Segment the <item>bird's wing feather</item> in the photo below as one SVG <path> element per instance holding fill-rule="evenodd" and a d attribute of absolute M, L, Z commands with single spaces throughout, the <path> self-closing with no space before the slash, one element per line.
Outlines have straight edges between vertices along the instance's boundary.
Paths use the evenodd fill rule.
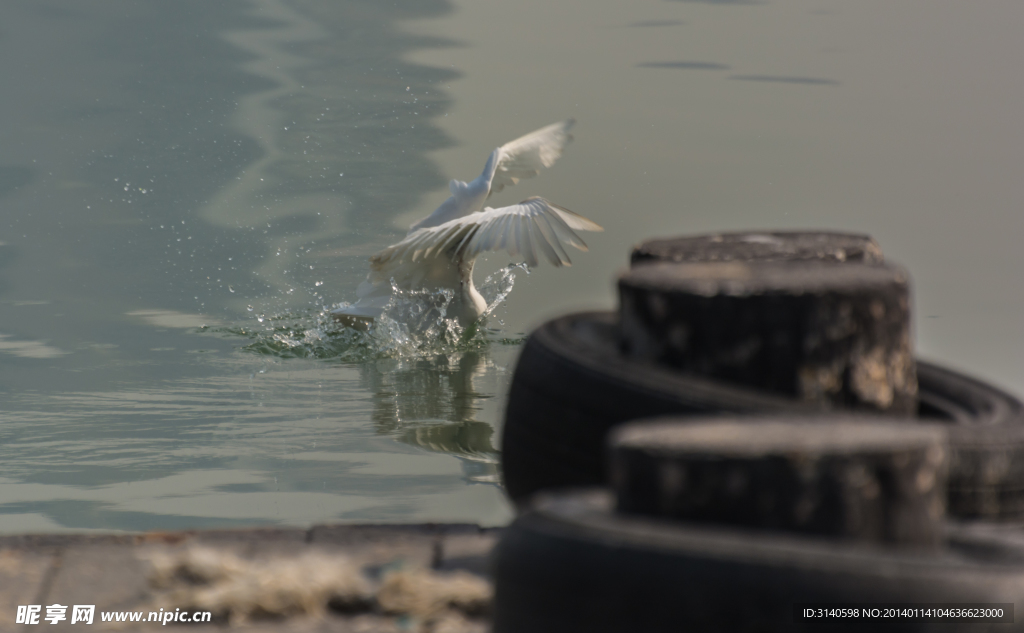
<path fill-rule="evenodd" d="M 541 255 L 555 266 L 572 265 L 564 245 L 570 245 L 581 250 L 588 249 L 576 231 L 603 231 L 602 227 L 581 216 L 538 197 L 533 197 L 511 206 L 487 209 L 435 226 L 417 230 L 398 243 L 388 247 L 371 257 L 371 270 L 383 277 L 393 270 L 404 269 L 410 264 L 434 258 L 473 259 L 485 252 L 504 250 L 514 257 L 521 257 L 531 266 L 536 266 Z"/>
<path fill-rule="evenodd" d="M 491 183 L 489 195 L 499 192 L 505 187 L 517 184 L 519 180 L 537 175 L 542 168 L 550 167 L 560 156 L 564 148 L 572 139 L 569 130 L 575 122 L 572 118 L 537 130 L 505 144 L 501 148 L 501 156 Z"/>

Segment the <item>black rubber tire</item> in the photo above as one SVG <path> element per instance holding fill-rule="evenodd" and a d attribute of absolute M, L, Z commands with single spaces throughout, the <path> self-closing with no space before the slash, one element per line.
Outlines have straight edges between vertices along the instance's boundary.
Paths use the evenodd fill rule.
<path fill-rule="evenodd" d="M 610 311 L 571 314 L 542 324 L 526 341 L 512 379 L 502 441 L 502 470 L 507 493 L 518 504 L 537 491 L 562 487 L 599 486 L 606 484 L 605 439 L 610 428 L 629 420 L 668 414 L 763 413 L 816 413 L 821 409 L 781 396 L 678 373 L 625 358 L 618 350 L 616 315 Z M 950 515 L 965 517 L 1006 518 L 1024 515 L 1024 406 L 1015 398 L 984 383 L 920 360 L 917 365 L 921 418 L 951 424 Z"/>
<path fill-rule="evenodd" d="M 945 532 L 945 540 L 959 551 L 969 552 L 972 558 L 1004 564 L 1024 566 L 1024 522 L 1017 520 L 1009 521 L 965 520 L 952 519 L 946 521 Z"/>
<path fill-rule="evenodd" d="M 616 515 L 610 511 L 611 496 L 598 491 L 540 495 L 529 511 L 504 530 L 495 558 L 494 633 L 586 631 L 590 633 L 740 631 L 898 630 L 903 631 L 1021 631 L 1024 625 L 1018 616 L 1014 624 L 871 622 L 852 626 L 831 621 L 796 622 L 793 603 L 1013 603 L 1018 614 L 1024 606 L 1024 565 L 1002 565 L 972 554 L 972 550 L 952 548 L 928 553 L 905 549 L 855 546 L 839 540 L 806 538 L 742 530 L 704 529 L 692 525 Z"/>
<path fill-rule="evenodd" d="M 818 411 L 781 396 L 760 393 L 750 389 L 685 375 L 626 358 L 617 350 L 616 314 L 597 312 L 568 315 L 544 324 L 528 337 L 518 361 L 511 384 L 502 441 L 502 463 L 504 483 L 509 496 L 518 503 L 540 489 L 605 484 L 605 438 L 610 428 L 625 421 L 665 414 L 687 414 Z"/>
<path fill-rule="evenodd" d="M 1024 516 L 1024 405 L 1016 398 L 986 383 L 929 363 L 918 362 L 919 399 L 920 403 L 919 418 L 936 419 L 951 423 L 949 428 L 951 448 L 948 511 L 952 515 L 967 518 L 1007 518 Z"/>

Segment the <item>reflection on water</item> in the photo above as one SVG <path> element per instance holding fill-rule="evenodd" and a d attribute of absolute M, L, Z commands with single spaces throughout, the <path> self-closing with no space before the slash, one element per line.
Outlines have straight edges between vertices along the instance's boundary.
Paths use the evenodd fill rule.
<path fill-rule="evenodd" d="M 1024 298 L 1016 274 L 1024 199 L 1019 173 L 1024 127 L 1016 105 L 1024 96 L 1017 66 L 1024 4 L 841 4 L 831 0 L 576 1 L 521 0 L 513 13 L 500 3 L 430 0 L 387 3 L 319 0 L 182 0 L 158 2 L 9 0 L 1 4 L 0 47 L 0 82 L 8 87 L 0 106 L 0 530 L 139 529 L 330 521 L 507 520 L 511 512 L 495 479 L 500 420 L 509 376 L 524 332 L 546 317 L 576 309 L 608 307 L 631 244 L 655 234 L 762 228 L 829 228 L 870 233 L 914 275 L 918 341 L 923 354 L 1024 392 L 1024 343 L 1018 332 Z M 325 319 L 325 312 L 353 297 L 371 254 L 400 239 L 412 218 L 425 217 L 447 196 L 445 174 L 475 173 L 482 155 L 525 130 L 571 115 L 578 119 L 574 143 L 554 169 L 539 175 L 547 194 L 606 227 L 574 267 L 522 277 L 504 303 L 516 270 L 493 257 L 478 272 L 497 271 L 487 295 L 496 307 L 486 326 L 462 332 L 446 322 L 444 297 L 399 293 L 389 315 L 371 332 L 348 331 Z M 516 203 L 524 193 L 513 188 L 493 196 L 492 207 Z M 407 326 L 414 305 L 423 324 Z"/>
<path fill-rule="evenodd" d="M 76 527 L 152 529 L 272 522 L 303 524 L 325 520 L 435 520 L 449 515 L 466 520 L 501 521 L 507 516 L 497 486 L 497 455 L 491 440 L 508 365 L 516 347 L 500 346 L 434 358 L 395 359 L 300 367 L 273 358 L 257 369 L 242 354 L 226 358 L 213 354 L 195 361 L 220 375 L 118 391 L 9 396 L 1 437 L 5 479 L 0 482 L 4 512 L 22 525 L 26 515 L 56 517 Z M 466 483 L 488 484 L 482 489 L 465 488 Z"/>
<path fill-rule="evenodd" d="M 457 72 L 405 62 L 407 50 L 452 45 L 449 41 L 403 35 L 395 21 L 440 16 L 451 10 L 442 0 L 391 6 L 300 0 L 184 0 L 169 6 L 101 1 L 73 9 L 28 0 L 0 4 L 0 23 L 21 25 L 0 40 L 0 81 L 25 88 L 0 104 L 6 142 L 0 149 L 0 189 L 6 221 L 0 239 L 0 435 L 0 531 L 82 529 L 163 529 L 260 523 L 307 524 L 320 521 L 508 520 L 508 508 L 495 481 L 496 452 L 488 442 L 514 347 L 487 330 L 448 337 L 408 330 L 399 342 L 385 332 L 359 333 L 326 323 L 323 312 L 350 295 L 365 271 L 366 257 L 395 238 L 392 220 L 445 180 L 425 153 L 452 144 L 432 123 L 451 106 L 442 86 Z M 389 384 L 407 381 L 410 362 L 417 381 L 446 375 L 426 393 L 401 395 L 403 417 L 388 421 Z M 477 366 L 472 380 L 455 378 L 465 351 Z M 495 298 L 511 289 L 513 270 L 495 282 Z"/>
<path fill-rule="evenodd" d="M 344 363 L 359 369 L 362 388 L 372 395 L 373 409 L 370 417 L 377 432 L 421 448 L 459 458 L 469 482 L 498 484 L 498 452 L 493 445 L 495 414 L 483 415 L 483 402 L 503 393 L 507 364 L 496 364 L 493 357 L 508 357 L 501 347 L 519 345 L 521 338 L 510 339 L 499 330 L 486 327 L 484 322 L 467 330 L 445 314 L 452 297 L 449 291 L 403 291 L 396 288 L 386 309 L 369 330 L 359 330 L 338 325 L 327 311 L 271 316 L 256 316 L 261 327 L 214 329 L 225 335 L 239 335 L 254 339 L 243 350 L 278 358 L 311 358 Z M 524 265 L 510 265 L 487 277 L 479 287 L 490 315 L 513 290 L 516 272 L 527 272 Z"/>
<path fill-rule="evenodd" d="M 58 357 L 68 353 L 68 352 L 55 348 L 39 341 L 26 341 L 12 340 L 10 335 L 0 334 L 0 352 L 22 357 L 27 358 L 45 359 Z"/>
<path fill-rule="evenodd" d="M 365 365 L 362 371 L 362 382 L 375 395 L 372 419 L 378 432 L 396 437 L 409 444 L 459 457 L 469 480 L 494 483 L 498 482 L 497 453 L 493 443 L 495 429 L 492 424 L 479 419 L 483 402 L 494 397 L 494 378 L 503 376 L 488 352 L 481 350 L 441 359 L 422 359 L 407 361 L 388 360 Z"/>
<path fill-rule="evenodd" d="M 245 303 L 264 313 L 306 303 L 320 306 L 349 289 L 339 285 L 336 273 L 340 260 L 346 268 L 364 265 L 366 256 L 379 248 L 380 235 L 391 233 L 389 220 L 410 205 L 422 193 L 445 182 L 425 153 L 451 143 L 430 122 L 451 105 L 439 85 L 457 76 L 453 71 L 410 65 L 400 59 L 407 48 L 446 45 L 440 41 L 414 41 L 396 34 L 393 20 L 440 15 L 447 10 L 445 2 L 412 3 L 400 9 L 360 8 L 319 1 L 258 0 L 252 3 L 249 14 L 274 21 L 261 29 L 231 29 L 221 35 L 251 58 L 240 66 L 246 73 L 265 79 L 268 88 L 240 99 L 228 125 L 259 144 L 261 154 L 207 200 L 197 213 L 215 227 L 265 235 L 266 253 L 252 270 L 264 286 L 239 293 L 226 304 L 237 309 Z"/>

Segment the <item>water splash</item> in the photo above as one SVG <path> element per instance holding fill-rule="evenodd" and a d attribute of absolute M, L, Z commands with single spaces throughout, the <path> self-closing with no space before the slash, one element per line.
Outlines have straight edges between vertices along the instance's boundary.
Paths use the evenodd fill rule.
<path fill-rule="evenodd" d="M 520 271 L 529 275 L 529 269 L 526 263 L 519 263 L 509 265 L 488 276 L 478 288 L 478 292 L 482 295 L 487 303 L 487 307 L 483 314 L 484 319 L 491 314 L 503 302 L 512 290 L 515 281 L 515 277 Z"/>
<path fill-rule="evenodd" d="M 443 353 L 455 351 L 464 334 L 464 330 L 455 319 L 446 316 L 455 292 L 449 289 L 412 291 L 399 289 L 392 281 L 392 296 L 383 312 L 375 321 L 368 331 L 380 356 L 418 356 L 424 353 Z"/>
<path fill-rule="evenodd" d="M 504 302 L 513 289 L 516 274 L 529 271 L 525 264 L 511 264 L 488 276 L 478 288 L 488 305 L 480 321 L 466 328 L 461 327 L 456 319 L 448 317 L 448 310 L 454 298 L 453 290 L 402 290 L 393 285 L 392 297 L 381 316 L 366 331 L 343 326 L 332 319 L 329 311 L 348 305 L 342 304 L 274 315 L 260 313 L 256 323 L 241 327 L 218 328 L 220 332 L 252 339 L 243 349 L 257 354 L 288 358 L 312 358 L 336 360 L 343 362 L 361 362 L 383 358 L 423 358 L 454 354 L 484 347 L 492 343 L 515 344 L 522 342 L 522 337 L 509 337 L 499 330 L 485 327 L 487 317 Z"/>
<path fill-rule="evenodd" d="M 323 310 L 310 310 L 262 317 L 259 322 L 248 326 L 220 328 L 213 331 L 223 334 L 248 338 L 250 342 L 241 348 L 246 351 L 281 358 L 314 358 L 356 362 L 374 358 L 374 348 L 366 333 L 334 326 Z"/>

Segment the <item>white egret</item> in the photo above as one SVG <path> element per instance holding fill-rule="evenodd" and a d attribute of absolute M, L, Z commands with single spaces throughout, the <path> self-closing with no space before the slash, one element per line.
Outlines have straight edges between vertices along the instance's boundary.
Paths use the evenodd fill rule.
<path fill-rule="evenodd" d="M 556 267 L 572 265 L 564 247 L 568 244 L 586 252 L 587 246 L 575 231 L 603 231 L 602 227 L 588 219 L 539 197 L 532 197 L 514 205 L 498 208 L 482 207 L 490 195 L 539 173 L 540 168 L 552 166 L 572 138 L 568 131 L 575 121 L 571 119 L 537 130 L 495 149 L 491 154 L 480 176 L 468 183 L 453 179 L 450 183 L 451 196 L 430 215 L 412 226 L 403 240 L 382 250 L 370 258 L 371 269 L 366 280 L 358 286 L 356 303 L 331 311 L 333 318 L 343 324 L 364 329 L 386 309 L 396 286 L 400 290 L 451 290 L 454 295 L 446 313 L 465 327 L 479 318 L 488 306 L 474 285 L 472 275 L 476 258 L 484 252 L 506 250 L 511 256 L 521 258 L 531 267 L 536 266 L 541 255 Z"/>

